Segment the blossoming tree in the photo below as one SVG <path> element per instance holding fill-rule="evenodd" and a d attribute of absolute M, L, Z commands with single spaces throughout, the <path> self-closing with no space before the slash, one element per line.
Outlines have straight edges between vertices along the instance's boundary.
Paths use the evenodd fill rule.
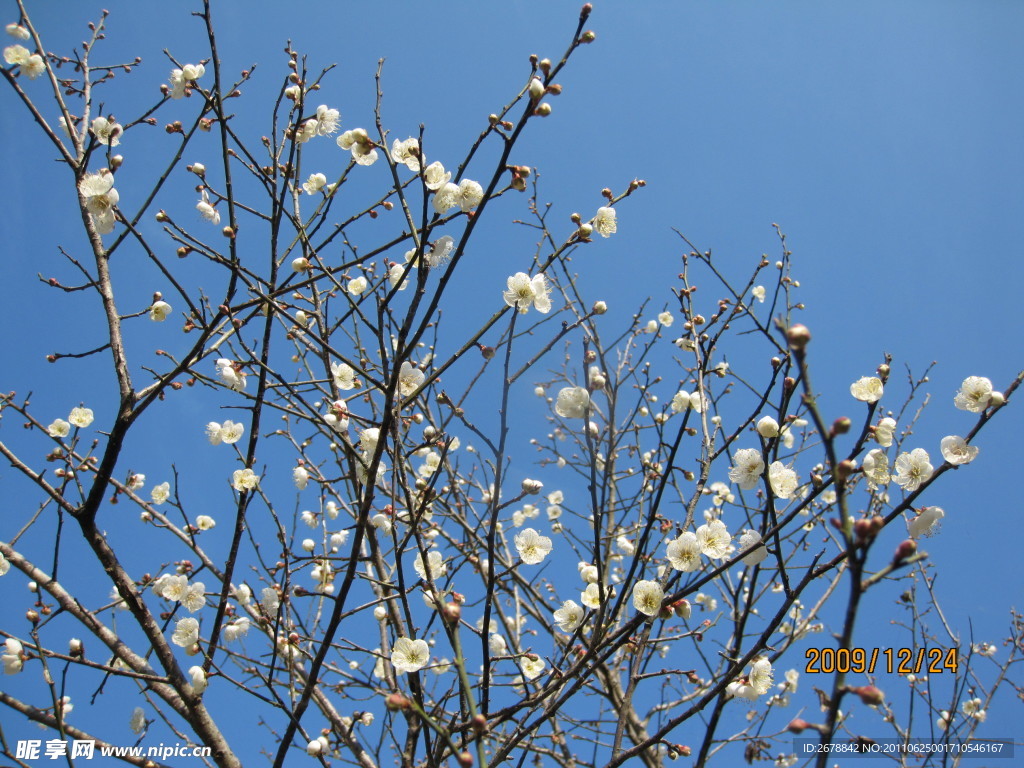
<path fill-rule="evenodd" d="M 868 735 L 850 710 L 877 708 L 872 734 L 906 741 L 939 730 L 946 740 L 971 736 L 1021 648 L 1020 621 L 1012 627 L 1008 657 L 979 671 L 976 661 L 993 653 L 930 616 L 932 576 L 920 544 L 945 514 L 922 498 L 944 475 L 976 459 L 980 431 L 1006 407 L 1019 384 L 969 376 L 956 396 L 937 405 L 974 414 L 966 433 L 923 447 L 913 435 L 926 376 L 911 377 L 908 396 L 889 403 L 890 359 L 850 385 L 849 416 L 826 418 L 811 379 L 816 346 L 801 323 L 786 241 L 744 274 L 728 274 L 683 236 L 679 280 L 659 301 L 665 308 L 613 328 L 605 300 L 585 296 L 572 257 L 619 233 L 616 210 L 646 192 L 640 179 L 603 190 L 591 212 L 556 222 L 542 200 L 536 171 L 515 154 L 525 132 L 543 131 L 568 63 L 593 40 L 587 3 L 560 59 L 531 57 L 523 79 L 460 157 L 435 157 L 426 127 L 411 137 L 386 124 L 380 69 L 373 120 L 349 128 L 332 98 L 333 78 L 288 47 L 280 87 L 260 126 L 234 119 L 256 74 L 220 57 L 210 3 L 200 13 L 210 54 L 197 64 L 171 59 L 171 75 L 128 120 L 108 113 L 122 74 L 141 62 L 97 65 L 106 17 L 91 26 L 91 39 L 72 52 L 51 52 L 21 0 L 4 50 L 5 110 L 16 107 L 45 135 L 62 172 L 42 164 L 48 182 L 73 188 L 83 239 L 46 267 L 58 301 L 86 292 L 104 341 L 95 349 L 48 352 L 66 370 L 102 361 L 111 391 L 104 404 L 70 402 L 60 413 L 42 412 L 25 393 L 32 381 L 0 397 L 7 509 L 0 530 L 4 688 L 0 749 L 22 765 L 30 721 L 61 739 L 108 745 L 174 739 L 210 747 L 209 764 L 235 767 L 265 754 L 272 764 L 441 765 L 661 765 L 669 757 L 797 763 L 791 732 L 829 746 Z M 870 653 L 854 635 L 877 592 L 894 584 L 904 591 L 906 643 L 927 651 L 923 665 L 945 681 L 890 697 L 877 681 L 902 660 Z M 507 281 L 490 284 L 477 277 L 480 233 L 512 217 L 537 234 L 535 251 L 509 262 Z M 160 132 L 160 168 L 131 163 L 134 139 Z M 467 279 L 474 288 L 472 307 L 448 315 L 446 301 Z M 85 691 L 125 716 L 82 719 Z M 142 328 L 173 324 L 157 352 Z M 171 190 L 185 178 L 196 188 L 187 206 Z M 158 286 L 140 305 L 131 301 L 143 279 Z M 800 675 L 818 663 L 813 687 Z M 546 438 L 527 434 L 544 419 Z M 202 420 L 176 424 L 186 410 Z"/>

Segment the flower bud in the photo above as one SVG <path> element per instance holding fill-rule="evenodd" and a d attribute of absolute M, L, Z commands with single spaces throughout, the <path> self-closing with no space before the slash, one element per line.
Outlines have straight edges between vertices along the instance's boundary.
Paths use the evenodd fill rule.
<path fill-rule="evenodd" d="M 800 718 L 794 718 L 786 728 L 791 732 L 797 734 L 812 726 L 808 721 Z"/>
<path fill-rule="evenodd" d="M 527 478 L 522 481 L 522 489 L 524 493 L 531 495 L 538 494 L 543 487 L 543 482 L 536 480 Z"/>
<path fill-rule="evenodd" d="M 583 44 L 588 44 L 594 42 L 596 39 L 596 33 L 591 30 L 587 30 L 580 38 L 580 42 Z"/>
<path fill-rule="evenodd" d="M 122 155 L 118 154 L 111 157 L 110 160 L 110 171 L 116 171 L 123 163 L 124 159 Z"/>
<path fill-rule="evenodd" d="M 779 424 L 775 419 L 770 416 L 765 416 L 757 422 L 756 428 L 758 433 L 765 438 L 772 438 L 779 436 Z"/>
<path fill-rule="evenodd" d="M 589 239 L 593 232 L 593 226 L 589 223 L 582 223 L 577 232 L 578 236 L 583 239 Z"/>
<path fill-rule="evenodd" d="M 1002 406 L 1005 402 L 1005 396 L 1002 392 L 994 391 L 990 394 L 989 402 L 989 406 L 994 408 Z"/>
<path fill-rule="evenodd" d="M 856 463 L 853 461 L 848 459 L 840 462 L 835 469 L 835 476 L 838 482 L 844 482 L 853 472 L 856 468 Z"/>
<path fill-rule="evenodd" d="M 673 609 L 677 617 L 684 619 L 689 619 L 692 614 L 692 607 L 688 600 L 682 599 L 673 605 Z"/>
<path fill-rule="evenodd" d="M 848 692 L 853 693 L 859 697 L 864 704 L 876 707 L 884 703 L 884 693 L 874 685 L 856 687 L 848 687 Z"/>
<path fill-rule="evenodd" d="M 606 302 L 602 300 L 599 300 L 594 303 L 592 310 L 593 314 L 599 315 L 603 314 L 607 312 L 607 306 Z"/>
<path fill-rule="evenodd" d="M 917 549 L 917 545 L 915 541 L 911 539 L 906 539 L 900 543 L 895 551 L 893 561 L 897 563 L 901 562 L 914 554 Z"/>
<path fill-rule="evenodd" d="M 803 352 L 807 345 L 811 339 L 811 334 L 808 328 L 802 324 L 797 324 L 790 327 L 786 332 L 787 339 L 790 349 L 796 352 Z"/>
<path fill-rule="evenodd" d="M 293 260 L 291 264 L 293 271 L 298 272 L 306 272 L 310 266 L 308 259 L 304 257 L 298 257 Z"/>
<path fill-rule="evenodd" d="M 82 657 L 84 654 L 83 642 L 78 638 L 71 638 L 69 641 L 69 655 L 73 657 Z"/>
<path fill-rule="evenodd" d="M 848 417 L 840 417 L 834 421 L 831 430 L 831 434 L 834 436 L 848 433 L 852 425 L 852 420 Z"/>
<path fill-rule="evenodd" d="M 550 115 L 552 111 L 551 105 L 546 102 L 542 103 L 535 109 L 534 114 L 541 117 L 546 117 Z"/>
<path fill-rule="evenodd" d="M 528 88 L 528 92 L 532 100 L 538 100 L 545 94 L 545 87 L 543 83 L 540 79 L 535 77 L 531 81 Z"/>
<path fill-rule="evenodd" d="M 411 705 L 411 701 L 404 695 L 396 692 L 388 695 L 385 700 L 385 705 L 388 710 L 393 711 L 404 711 L 409 709 Z"/>

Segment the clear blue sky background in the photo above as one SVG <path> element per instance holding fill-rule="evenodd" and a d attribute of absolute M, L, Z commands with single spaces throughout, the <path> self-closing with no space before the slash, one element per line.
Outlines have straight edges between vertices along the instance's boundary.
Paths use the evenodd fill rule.
<path fill-rule="evenodd" d="M 619 207 L 619 235 L 577 258 L 587 295 L 607 300 L 623 319 L 646 295 L 657 292 L 678 273 L 680 245 L 672 226 L 742 273 L 761 253 L 778 254 L 773 221 L 786 232 L 814 340 L 812 350 L 827 416 L 855 413 L 848 383 L 874 371 L 884 351 L 894 355 L 894 382 L 901 382 L 904 363 L 919 371 L 936 359 L 929 389 L 934 401 L 917 436 L 936 458 L 941 436 L 966 433 L 973 419 L 952 407 L 953 393 L 967 375 L 985 375 L 1002 387 L 1024 366 L 1019 300 L 1024 281 L 1024 5 L 1014 2 L 806 3 L 597 2 L 590 24 L 599 38 L 567 68 L 552 116 L 534 125 L 512 159 L 541 169 L 543 198 L 555 201 L 555 217 L 567 223 L 571 210 L 589 215 L 601 203 L 600 188 L 622 189 L 634 177 L 646 179 L 647 188 Z M 293 7 L 261 1 L 215 4 L 226 72 L 259 64 L 252 95 L 275 93 L 284 72 L 284 40 L 309 56 L 311 70 L 337 62 L 321 93 L 323 101 L 341 110 L 345 128 L 371 124 L 376 61 L 384 56 L 385 122 L 398 136 L 412 135 L 425 122 L 430 157 L 458 156 L 486 120 L 521 86 L 528 73 L 527 55 L 560 57 L 579 11 L 577 2 L 305 3 Z M 64 305 L 33 278 L 59 268 L 54 243 L 79 243 L 80 223 L 53 216 L 49 199 L 71 200 L 71 185 L 53 187 L 45 149 L 8 93 L 0 97 L 0 153 L 8 180 L 1 233 L 8 254 L 0 263 L 0 297 L 21 321 L 3 329 L 1 390 L 40 389 L 39 403 L 62 413 L 68 400 L 89 399 L 93 385 L 76 372 L 73 386 L 52 386 L 64 370 L 44 363 L 35 328 L 44 329 L 56 348 L 78 337 L 75 306 L 86 312 L 81 295 Z M 970 615 L 978 639 L 995 640 L 1005 633 L 1009 607 L 1024 594 L 1012 532 L 1021 511 L 1016 479 L 1022 421 L 1019 402 L 982 432 L 980 460 L 945 480 L 926 500 L 947 510 L 942 532 L 926 544 L 940 568 L 939 591 L 953 625 L 965 630 Z M 98 56 L 120 62 L 141 54 L 145 63 L 123 85 L 150 100 L 171 67 L 159 51 L 166 47 L 183 63 L 206 57 L 199 21 L 188 16 L 189 3 L 164 4 L 110 1 L 109 43 Z M 31 9 L 52 50 L 81 41 L 99 5 L 52 1 Z M 1019 711 L 991 710 L 989 735 L 1021 737 Z M 509 250 L 529 241 L 489 242 L 499 291 Z M 128 136 L 122 154 L 136 163 Z M 7 22 L 16 16 L 14 3 L 5 3 Z"/>

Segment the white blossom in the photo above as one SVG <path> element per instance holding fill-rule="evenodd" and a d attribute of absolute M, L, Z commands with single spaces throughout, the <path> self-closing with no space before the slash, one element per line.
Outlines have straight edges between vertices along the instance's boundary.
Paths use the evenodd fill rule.
<path fill-rule="evenodd" d="M 526 528 L 515 536 L 514 542 L 522 562 L 529 565 L 540 564 L 552 550 L 552 540 L 548 537 L 540 535 L 534 528 Z"/>
<path fill-rule="evenodd" d="M 395 669 L 396 674 L 401 674 L 417 672 L 429 662 L 429 647 L 426 641 L 422 639 L 413 640 L 406 637 L 401 637 L 396 640 L 392 650 L 391 661 Z"/>
<path fill-rule="evenodd" d="M 566 387 L 559 391 L 555 405 L 555 412 L 560 416 L 567 419 L 584 417 L 590 402 L 589 392 L 585 388 L 579 387 Z"/>
<path fill-rule="evenodd" d="M 222 423 L 209 422 L 206 427 L 206 434 L 211 445 L 230 444 L 236 443 L 242 436 L 244 432 L 244 425 L 229 420 Z"/>
<path fill-rule="evenodd" d="M 980 449 L 976 446 L 970 445 L 961 437 L 957 436 L 947 436 L 942 439 L 940 448 L 943 458 L 952 465 L 958 465 L 970 463 L 977 457 Z"/>
<path fill-rule="evenodd" d="M 753 490 L 757 485 L 764 470 L 764 463 L 760 450 L 751 448 L 736 450 L 733 460 L 733 467 L 729 473 L 730 480 L 735 483 L 743 490 Z"/>
<path fill-rule="evenodd" d="M 972 376 L 964 380 L 959 391 L 954 399 L 954 404 L 958 409 L 978 413 L 983 412 L 988 406 L 993 394 L 992 382 L 987 378 Z"/>
<path fill-rule="evenodd" d="M 640 612 L 648 616 L 655 616 L 659 613 L 664 596 L 664 590 L 658 582 L 650 580 L 640 580 L 634 585 L 632 597 L 634 607 Z"/>
<path fill-rule="evenodd" d="M 579 627 L 583 620 L 584 616 L 584 609 L 571 599 L 563 602 L 562 607 L 554 612 L 554 619 L 556 624 L 561 631 L 568 633 L 572 633 Z"/>

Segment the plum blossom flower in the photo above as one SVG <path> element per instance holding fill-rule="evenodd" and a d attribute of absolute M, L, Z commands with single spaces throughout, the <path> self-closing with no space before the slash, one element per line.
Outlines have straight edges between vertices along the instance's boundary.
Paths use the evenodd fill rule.
<path fill-rule="evenodd" d="M 670 542 L 667 547 L 667 557 L 673 569 L 685 572 L 691 572 L 697 570 L 700 566 L 700 560 L 701 548 L 696 535 L 690 531 L 685 531 L 678 538 Z"/>
<path fill-rule="evenodd" d="M 252 491 L 258 486 L 259 478 L 250 467 L 233 471 L 232 479 L 232 485 L 235 490 L 241 492 Z"/>
<path fill-rule="evenodd" d="M 302 465 L 294 467 L 292 474 L 293 483 L 298 490 L 303 490 L 307 487 L 310 477 L 309 471 Z"/>
<path fill-rule="evenodd" d="M 699 391 L 689 392 L 685 390 L 681 390 L 673 396 L 670 406 L 673 413 L 679 413 L 691 408 L 698 413 L 703 412 L 703 400 Z"/>
<path fill-rule="evenodd" d="M 3 653 L 0 658 L 4 668 L 4 674 L 9 675 L 13 675 L 19 673 L 23 667 L 22 652 L 23 654 L 23 646 L 21 642 L 15 638 L 11 637 L 6 639 Z"/>
<path fill-rule="evenodd" d="M 521 488 L 525 494 L 535 495 L 539 493 L 543 487 L 543 483 L 541 481 L 525 477 L 521 484 Z"/>
<path fill-rule="evenodd" d="M 10 568 L 10 562 L 0 552 L 0 576 L 3 576 L 7 574 Z"/>
<path fill-rule="evenodd" d="M 655 616 L 659 613 L 664 596 L 663 588 L 657 581 L 647 580 L 639 580 L 634 586 L 632 595 L 633 605 L 638 611 L 648 616 Z"/>
<path fill-rule="evenodd" d="M 435 241 L 426 257 L 426 262 L 429 267 L 437 267 L 447 262 L 451 255 L 454 249 L 454 238 L 448 235 L 444 235 Z"/>
<path fill-rule="evenodd" d="M 918 515 L 908 523 L 908 530 L 911 537 L 916 539 L 922 536 L 931 536 L 936 532 L 940 521 L 944 516 L 944 510 L 939 507 L 932 506 L 922 509 Z"/>
<path fill-rule="evenodd" d="M 15 39 L 26 40 L 30 39 L 30 33 L 28 29 L 16 23 L 10 23 L 5 26 L 5 30 L 7 34 Z"/>
<path fill-rule="evenodd" d="M 983 412 L 988 406 L 993 394 L 993 389 L 991 381 L 985 377 L 970 376 L 964 380 L 959 391 L 954 399 L 954 406 L 961 410 L 978 413 Z"/>
<path fill-rule="evenodd" d="M 891 478 L 889 471 L 889 460 L 885 453 L 880 449 L 872 449 L 865 456 L 862 462 L 862 469 L 868 484 L 868 488 L 872 490 L 878 487 L 883 486 L 890 482 Z"/>
<path fill-rule="evenodd" d="M 66 437 L 70 431 L 70 423 L 64 420 L 59 418 L 53 421 L 47 428 L 48 433 L 51 437 L 58 438 Z"/>
<path fill-rule="evenodd" d="M 784 499 L 790 499 L 798 487 L 798 479 L 795 471 L 785 466 L 782 462 L 776 461 L 771 464 L 769 468 L 769 479 L 773 492 L 777 498 Z"/>
<path fill-rule="evenodd" d="M 875 426 L 873 436 L 876 442 L 883 447 L 889 447 L 893 444 L 895 430 L 897 423 L 892 417 L 885 417 Z"/>
<path fill-rule="evenodd" d="M 451 178 L 451 173 L 446 171 L 443 165 L 440 162 L 436 161 L 427 166 L 424 172 L 424 184 L 428 190 L 435 191 L 448 183 Z"/>
<path fill-rule="evenodd" d="M 200 515 L 196 517 L 195 523 L 197 528 L 201 531 L 210 530 L 216 526 L 216 521 L 211 516 L 205 515 Z"/>
<path fill-rule="evenodd" d="M 757 485 L 764 468 L 764 462 L 760 450 L 751 448 L 737 450 L 734 456 L 733 465 L 729 473 L 730 480 L 735 483 L 743 490 L 753 490 Z"/>
<path fill-rule="evenodd" d="M 185 94 L 186 87 L 191 83 L 203 77 L 205 73 L 205 67 L 201 64 L 186 64 L 183 68 L 179 69 L 176 68 L 171 71 L 170 78 L 171 89 L 170 94 L 172 99 L 181 99 Z"/>
<path fill-rule="evenodd" d="M 514 542 L 520 558 L 524 564 L 533 565 L 541 563 L 552 550 L 552 540 L 548 537 L 540 535 L 534 528 L 525 528 L 515 536 Z"/>
<path fill-rule="evenodd" d="M 140 735 L 146 727 L 146 723 L 145 712 L 142 707 L 136 707 L 133 711 L 129 724 L 130 730 L 137 735 Z"/>
<path fill-rule="evenodd" d="M 558 394 L 554 408 L 555 412 L 560 416 L 567 419 L 580 418 L 585 416 L 590 403 L 590 398 L 588 390 L 582 387 L 567 387 L 561 389 Z"/>
<path fill-rule="evenodd" d="M 317 135 L 324 136 L 332 134 L 337 131 L 340 124 L 340 114 L 338 110 L 330 108 L 326 105 L 318 105 L 316 112 L 315 130 Z"/>
<path fill-rule="evenodd" d="M 149 309 L 149 318 L 154 322 L 163 322 L 170 315 L 173 310 L 172 306 L 168 303 L 162 300 L 158 300 L 153 303 Z"/>
<path fill-rule="evenodd" d="M 396 139 L 393 142 L 390 154 L 392 161 L 397 164 L 403 164 L 410 170 L 416 173 L 420 172 L 421 164 L 421 157 L 418 139 L 410 137 L 403 141 Z"/>
<path fill-rule="evenodd" d="M 953 465 L 967 464 L 974 460 L 977 456 L 980 450 L 978 447 L 967 444 L 964 438 L 957 436 L 947 436 L 942 439 L 940 446 L 941 454 L 946 461 Z"/>
<path fill-rule="evenodd" d="M 430 550 L 427 554 L 426 563 L 425 565 L 422 555 L 418 554 L 415 559 L 413 565 L 415 571 L 423 580 L 427 580 L 427 574 L 429 568 L 430 580 L 436 580 L 446 574 L 447 567 L 442 555 L 438 550 Z"/>
<path fill-rule="evenodd" d="M 500 656 L 505 654 L 507 650 L 507 644 L 503 636 L 493 632 L 489 637 L 489 648 L 491 656 Z"/>
<path fill-rule="evenodd" d="M 350 295 L 357 296 L 363 293 L 369 285 L 365 277 L 361 276 L 358 276 L 350 280 L 347 285 L 347 289 Z"/>
<path fill-rule="evenodd" d="M 269 615 L 275 615 L 280 605 L 280 597 L 276 589 L 272 587 L 266 587 L 261 590 L 260 603 L 265 612 Z"/>
<path fill-rule="evenodd" d="M 727 556 L 731 545 L 731 537 L 724 522 L 720 519 L 716 518 L 697 528 L 696 539 L 702 554 L 711 559 L 721 559 Z"/>
<path fill-rule="evenodd" d="M 520 659 L 520 668 L 525 679 L 531 681 L 535 679 L 541 675 L 546 665 L 544 659 L 534 654 L 527 654 Z"/>
<path fill-rule="evenodd" d="M 77 407 L 72 409 L 68 418 L 69 422 L 76 427 L 85 428 L 92 424 L 95 415 L 91 409 L 83 407 Z"/>
<path fill-rule="evenodd" d="M 396 640 L 392 650 L 391 662 L 394 667 L 396 674 L 414 673 L 423 668 L 429 662 L 429 646 L 425 640 L 421 639 L 414 640 L 406 637 L 401 637 Z"/>
<path fill-rule="evenodd" d="M 862 377 L 850 386 L 851 395 L 856 399 L 864 402 L 871 403 L 877 402 L 883 396 L 884 388 L 881 379 L 877 377 Z"/>
<path fill-rule="evenodd" d="M 246 635 L 250 627 L 250 620 L 248 616 L 242 616 L 224 625 L 222 632 L 225 642 L 232 642 Z"/>
<path fill-rule="evenodd" d="M 755 285 L 752 290 L 752 297 L 760 303 L 762 303 L 765 301 L 766 293 L 766 288 L 762 285 Z"/>
<path fill-rule="evenodd" d="M 917 448 L 909 453 L 901 453 L 897 458 L 895 464 L 896 474 L 894 481 L 907 492 L 912 492 L 918 490 L 922 484 L 931 477 L 933 470 L 928 453 L 923 448 Z"/>
<path fill-rule="evenodd" d="M 181 596 L 179 600 L 186 608 L 190 613 L 194 613 L 202 608 L 206 605 L 205 586 L 203 582 L 195 582 L 187 588 Z"/>
<path fill-rule="evenodd" d="M 581 603 L 585 606 L 594 609 L 598 609 L 601 604 L 601 593 L 599 583 L 590 583 L 581 594 Z M 606 586 L 604 590 L 604 595 L 606 599 L 611 596 L 611 592 L 610 588 Z"/>
<path fill-rule="evenodd" d="M 236 443 L 242 436 L 244 432 L 244 425 L 228 420 L 223 423 L 209 422 L 206 427 L 206 434 L 211 445 L 230 444 Z"/>
<path fill-rule="evenodd" d="M 246 374 L 241 370 L 240 365 L 231 360 L 225 358 L 221 358 L 216 361 L 216 372 L 222 383 L 236 391 L 244 391 L 246 384 Z"/>
<path fill-rule="evenodd" d="M 97 173 L 90 173 L 83 177 L 78 186 L 78 190 L 84 201 L 85 206 L 96 232 L 101 235 L 111 233 L 114 228 L 115 220 L 114 209 L 119 201 L 119 193 L 113 188 L 114 182 L 114 175 L 105 169 Z"/>
<path fill-rule="evenodd" d="M 3 55 L 6 63 L 12 65 L 17 65 L 22 66 L 27 62 L 31 54 L 29 50 L 20 44 L 16 44 L 4 48 Z"/>
<path fill-rule="evenodd" d="M 120 144 L 120 137 L 123 132 L 123 127 L 119 124 L 101 116 L 93 119 L 90 129 L 99 144 L 115 147 Z"/>
<path fill-rule="evenodd" d="M 748 566 L 754 566 L 761 562 L 766 558 L 768 553 L 766 549 L 762 544 L 762 536 L 756 531 L 748 529 L 741 535 L 739 543 L 739 549 L 745 553 L 741 558 L 743 563 Z"/>
<path fill-rule="evenodd" d="M 553 616 L 556 624 L 561 631 L 568 633 L 574 632 L 582 623 L 584 616 L 584 609 L 574 601 L 568 600 L 563 602 L 562 607 L 554 612 Z"/>
<path fill-rule="evenodd" d="M 199 623 L 197 619 L 190 617 L 186 617 L 179 620 L 173 633 L 171 638 L 173 643 L 183 648 L 187 648 L 197 643 L 199 636 Z"/>
<path fill-rule="evenodd" d="M 481 203 L 483 199 L 483 188 L 478 182 L 464 178 L 458 185 L 451 182 L 447 182 L 436 190 L 433 201 L 435 211 L 442 214 L 455 207 L 459 207 L 463 212 L 467 212 Z"/>
<path fill-rule="evenodd" d="M 483 199 L 484 190 L 478 182 L 464 178 L 459 184 L 459 193 L 458 204 L 463 212 L 467 212 L 481 203 Z"/>
<path fill-rule="evenodd" d="M 210 197 L 205 187 L 201 193 L 201 198 L 196 207 L 197 210 L 204 219 L 214 225 L 219 225 L 221 220 L 220 213 L 210 202 Z"/>
<path fill-rule="evenodd" d="M 766 694 L 773 684 L 773 670 L 769 659 L 764 657 L 760 657 L 752 663 L 748 676 L 750 686 L 758 695 L 762 695 Z"/>
<path fill-rule="evenodd" d="M 201 666 L 196 665 L 189 668 L 189 675 L 194 694 L 201 695 L 205 690 L 208 684 L 206 673 Z"/>
<path fill-rule="evenodd" d="M 164 482 L 151 488 L 151 499 L 154 505 L 160 505 L 166 502 L 170 496 L 170 486 L 169 482 Z"/>
<path fill-rule="evenodd" d="M 524 272 L 519 272 L 507 278 L 507 289 L 503 293 L 504 300 L 507 305 L 517 309 L 521 314 L 525 314 L 532 304 L 538 311 L 545 314 L 551 310 L 551 304 L 549 296 L 551 290 L 543 273 L 539 273 L 532 278 Z"/>
<path fill-rule="evenodd" d="M 425 379 L 425 374 L 420 369 L 413 365 L 408 361 L 404 361 L 399 369 L 398 387 L 400 394 L 404 397 L 409 397 L 422 385 Z"/>
<path fill-rule="evenodd" d="M 351 366 L 343 362 L 336 362 L 331 364 L 331 370 L 334 381 L 339 390 L 346 391 L 351 390 L 355 388 L 355 371 Z"/>
<path fill-rule="evenodd" d="M 987 717 L 987 713 L 983 708 L 983 702 L 981 698 L 973 698 L 963 702 L 962 707 L 962 712 L 966 717 L 970 717 L 980 722 L 984 722 Z"/>
<path fill-rule="evenodd" d="M 658 321 L 662 326 L 669 327 L 673 324 L 674 318 L 670 311 L 662 311 L 658 316 Z"/>
<path fill-rule="evenodd" d="M 345 150 L 350 150 L 354 161 L 359 165 L 370 166 L 378 160 L 378 154 L 365 129 L 357 128 L 342 133 L 336 141 L 339 147 Z"/>
<path fill-rule="evenodd" d="M 593 228 L 602 236 L 606 238 L 617 231 L 617 221 L 615 209 L 611 207 L 601 207 L 597 211 L 592 223 Z"/>
<path fill-rule="evenodd" d="M 306 194 L 312 195 L 324 188 L 327 184 L 327 179 L 325 174 L 321 173 L 312 173 L 302 185 L 302 188 Z"/>

